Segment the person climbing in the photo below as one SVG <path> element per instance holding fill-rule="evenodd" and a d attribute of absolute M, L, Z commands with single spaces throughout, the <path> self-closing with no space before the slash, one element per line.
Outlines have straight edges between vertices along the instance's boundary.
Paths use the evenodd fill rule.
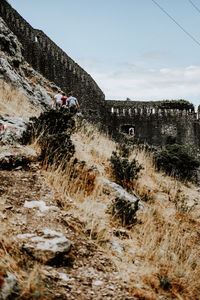
<path fill-rule="evenodd" d="M 59 106 L 63 109 L 66 109 L 67 107 L 67 98 L 65 93 L 62 93 L 61 101 L 61 105 Z"/>
<path fill-rule="evenodd" d="M 55 109 L 59 109 L 60 108 L 62 95 L 60 90 L 58 90 L 58 92 L 54 97 L 54 106 L 57 108 Z"/>
<path fill-rule="evenodd" d="M 73 96 L 72 92 L 70 92 L 66 95 L 68 96 L 67 101 L 67 106 L 68 106 L 71 113 L 75 114 L 76 112 L 80 110 L 79 104 L 77 98 L 73 97 Z"/>

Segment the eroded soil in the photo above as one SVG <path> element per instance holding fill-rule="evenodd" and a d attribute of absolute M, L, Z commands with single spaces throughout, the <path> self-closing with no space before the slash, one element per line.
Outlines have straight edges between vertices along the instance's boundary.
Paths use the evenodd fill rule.
<path fill-rule="evenodd" d="M 60 207 L 58 199 L 56 199 L 54 191 L 48 186 L 38 164 L 33 164 L 28 171 L 20 167 L 11 171 L 0 170 L 0 191 L 1 213 L 0 218 L 2 224 L 6 224 L 7 230 L 6 234 L 18 244 L 19 242 L 17 238 L 18 234 L 39 234 L 44 229 L 52 229 L 63 233 L 72 243 L 72 248 L 69 254 L 56 259 L 47 264 L 40 264 L 40 272 L 46 276 L 48 284 L 45 285 L 48 289 L 48 299 L 135 299 L 130 294 L 127 284 L 120 279 L 120 275 L 115 267 L 101 248 L 95 245 L 84 232 L 84 224 L 81 224 L 79 220 L 74 218 Z M 32 201 L 45 202 L 47 209 L 43 209 L 39 206 L 30 208 L 23 206 L 27 203 Z M 30 266 L 34 259 L 27 252 L 25 256 Z M 23 249 L 23 240 L 20 246 Z M 40 298 L 45 300 L 45 297 Z"/>

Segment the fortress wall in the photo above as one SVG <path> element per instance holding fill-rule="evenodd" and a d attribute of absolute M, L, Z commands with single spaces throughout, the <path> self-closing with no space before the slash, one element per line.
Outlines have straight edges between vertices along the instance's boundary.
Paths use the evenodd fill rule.
<path fill-rule="evenodd" d="M 189 145 L 197 145 L 200 149 L 200 138 L 199 134 L 200 124 L 198 118 L 198 114 L 194 112 L 194 108 L 184 109 L 162 108 L 163 101 L 148 102 L 130 101 L 106 101 L 106 122 L 110 123 L 109 130 L 110 134 L 115 135 L 116 128 L 122 132 L 128 134 L 128 129 L 134 126 L 135 134 L 133 139 L 139 143 L 146 143 L 157 146 L 172 142 L 176 142 Z"/>
<path fill-rule="evenodd" d="M 65 92 L 73 90 L 75 96 L 79 99 L 82 109 L 90 107 L 93 109 L 100 107 L 105 98 L 104 94 L 90 75 L 86 72 L 62 50 L 47 36 L 40 30 L 35 29 L 19 15 L 19 13 L 10 6 L 7 1 L 1 0 L 0 5 L 0 14 L 11 30 L 16 35 L 23 46 L 23 53 L 24 57 L 33 67 L 36 70 L 60 87 Z"/>
<path fill-rule="evenodd" d="M 166 116 L 170 115 L 175 116 L 185 116 L 187 115 L 191 117 L 191 119 L 196 119 L 198 118 L 198 114 L 194 112 L 194 108 L 184 109 L 172 108 L 164 108 L 163 105 L 164 101 L 151 101 L 147 102 L 141 101 L 121 101 L 107 100 L 106 103 L 106 112 L 109 114 L 114 114 L 114 113 L 118 116 L 127 116 L 144 115 L 147 117 L 151 115 L 162 116 L 166 115 Z"/>

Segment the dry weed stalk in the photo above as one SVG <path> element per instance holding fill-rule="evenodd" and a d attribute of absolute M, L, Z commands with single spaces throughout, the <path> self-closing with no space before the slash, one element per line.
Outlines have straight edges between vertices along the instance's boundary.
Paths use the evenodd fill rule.
<path fill-rule="evenodd" d="M 11 116 L 24 117 L 38 116 L 40 113 L 40 109 L 31 105 L 30 101 L 27 96 L 20 91 L 19 89 L 8 83 L 2 80 L 0 80 L 0 112 L 3 114 L 7 114 Z"/>
<path fill-rule="evenodd" d="M 93 238 L 100 240 L 107 240 L 108 231 L 107 230 L 109 221 L 109 216 L 105 214 L 106 209 L 107 211 L 107 206 L 110 201 L 109 197 L 104 194 L 103 189 L 104 184 L 103 183 L 100 175 L 86 165 L 82 165 L 81 163 L 74 164 L 72 163 L 64 170 L 62 169 L 62 165 L 57 169 L 53 171 L 46 173 L 49 181 L 56 191 L 60 198 L 59 201 L 63 208 L 71 211 L 74 216 L 79 218 L 85 225 L 85 231 Z M 73 199 L 73 205 L 69 205 L 69 199 Z"/>
<path fill-rule="evenodd" d="M 86 122 L 84 122 L 80 128 L 78 127 L 76 132 L 72 136 L 72 141 L 75 146 L 76 150 L 76 155 L 79 160 L 85 161 L 88 165 L 95 164 L 98 166 L 98 170 L 101 174 L 105 176 L 109 169 L 110 171 L 108 160 L 111 156 L 112 152 L 116 150 L 116 143 L 110 139 L 107 135 L 99 132 L 99 130 L 92 125 Z"/>

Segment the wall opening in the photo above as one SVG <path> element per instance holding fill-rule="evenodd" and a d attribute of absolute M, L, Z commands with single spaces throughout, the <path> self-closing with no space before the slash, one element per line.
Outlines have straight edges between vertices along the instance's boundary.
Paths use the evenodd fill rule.
<path fill-rule="evenodd" d="M 122 125 L 121 128 L 121 132 L 122 132 L 130 136 L 134 136 L 135 134 L 135 125 L 131 124 L 126 124 L 128 125 Z"/>

